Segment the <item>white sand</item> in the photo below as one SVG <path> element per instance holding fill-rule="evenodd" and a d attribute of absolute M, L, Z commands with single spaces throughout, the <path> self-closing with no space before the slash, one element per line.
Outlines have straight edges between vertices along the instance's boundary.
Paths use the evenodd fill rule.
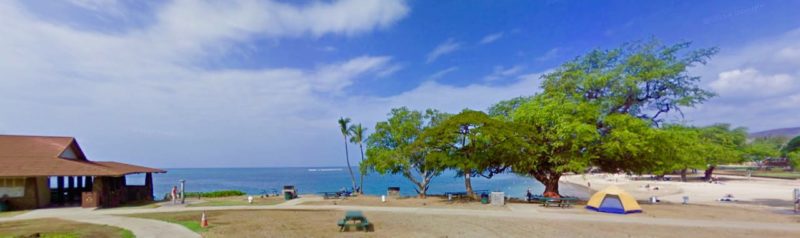
<path fill-rule="evenodd" d="M 647 200 L 652 196 L 657 196 L 663 201 L 675 203 L 681 203 L 684 196 L 688 196 L 691 203 L 719 205 L 728 204 L 765 206 L 786 208 L 793 206 L 793 188 L 800 188 L 800 180 L 788 180 L 761 178 L 749 178 L 737 176 L 718 176 L 722 182 L 718 183 L 710 183 L 697 181 L 687 182 L 680 182 L 678 177 L 671 177 L 674 181 L 659 181 L 645 180 L 633 181 L 634 177 L 618 174 L 588 174 L 584 175 L 571 175 L 563 177 L 561 181 L 586 187 L 591 182 L 591 190 L 599 190 L 611 185 L 615 185 L 624 189 L 639 200 Z M 725 203 L 718 200 L 727 194 L 731 194 L 737 202 L 731 203 Z M 650 190 L 644 187 L 649 184 Z M 652 190 L 657 186 L 659 190 Z"/>

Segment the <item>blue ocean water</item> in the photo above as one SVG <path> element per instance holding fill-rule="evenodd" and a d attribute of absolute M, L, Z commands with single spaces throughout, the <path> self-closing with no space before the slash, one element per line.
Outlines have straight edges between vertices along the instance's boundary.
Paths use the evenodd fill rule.
<path fill-rule="evenodd" d="M 181 168 L 167 169 L 168 173 L 160 174 L 154 174 L 154 192 L 157 198 L 161 198 L 171 190 L 172 186 L 177 186 L 180 179 L 186 179 L 186 192 L 205 192 L 219 190 L 240 190 L 249 194 L 256 195 L 268 193 L 275 189 L 279 191 L 285 185 L 294 185 L 298 190 L 300 194 L 337 191 L 344 187 L 351 188 L 351 180 L 347 168 L 332 167 L 322 168 L 310 168 Z M 488 179 L 481 177 L 476 177 L 472 179 L 473 188 L 477 190 L 504 191 L 509 197 L 523 197 L 529 188 L 535 193 L 541 194 L 544 188 L 541 183 L 532 178 L 520 176 L 510 173 L 503 173 Z M 416 195 L 415 186 L 401 175 L 382 175 L 374 173 L 365 176 L 364 189 L 365 194 L 375 195 L 386 194 L 387 187 L 400 187 L 401 194 L 407 196 Z M 465 191 L 463 178 L 455 176 L 455 171 L 448 171 L 432 179 L 428 194 L 441 194 L 445 192 Z M 135 175 L 128 178 L 130 182 L 139 181 L 143 182 L 143 175 Z M 358 180 L 357 168 L 353 168 Z"/>

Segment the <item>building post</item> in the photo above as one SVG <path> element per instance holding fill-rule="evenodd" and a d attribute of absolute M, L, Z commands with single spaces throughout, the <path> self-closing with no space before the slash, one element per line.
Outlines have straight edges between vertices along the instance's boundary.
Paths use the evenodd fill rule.
<path fill-rule="evenodd" d="M 85 185 L 86 191 L 93 191 L 93 177 L 90 176 L 86 176 Z"/>
<path fill-rule="evenodd" d="M 64 177 L 62 176 L 58 176 L 57 179 L 57 188 L 56 190 L 57 194 L 56 198 L 57 202 L 59 205 L 63 205 L 65 199 L 64 198 Z"/>
<path fill-rule="evenodd" d="M 67 182 L 69 187 L 67 190 L 67 198 L 69 203 L 72 203 L 74 200 L 75 182 L 75 177 L 73 176 L 69 176 Z"/>
<path fill-rule="evenodd" d="M 146 173 L 145 176 L 145 188 L 147 193 L 145 199 L 149 201 L 152 201 L 154 196 L 153 195 L 153 182 L 152 173 Z"/>

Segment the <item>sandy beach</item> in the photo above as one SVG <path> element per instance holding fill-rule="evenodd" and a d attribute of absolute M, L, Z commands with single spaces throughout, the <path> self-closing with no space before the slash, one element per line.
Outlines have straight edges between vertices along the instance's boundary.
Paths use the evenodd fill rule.
<path fill-rule="evenodd" d="M 720 206 L 741 205 L 783 210 L 792 209 L 792 193 L 794 188 L 800 188 L 800 180 L 793 180 L 762 178 L 749 178 L 745 177 L 720 175 L 718 183 L 711 183 L 700 181 L 696 176 L 691 178 L 689 182 L 680 182 L 678 177 L 672 177 L 670 181 L 657 181 L 651 180 L 647 177 L 636 177 L 618 174 L 585 174 L 583 175 L 569 175 L 562 178 L 562 182 L 569 183 L 596 191 L 612 185 L 620 187 L 641 201 L 647 201 L 652 196 L 657 196 L 661 201 L 673 203 L 682 203 L 684 195 L 689 197 L 689 203 Z M 735 202 L 720 202 L 719 199 L 729 194 L 733 196 Z"/>

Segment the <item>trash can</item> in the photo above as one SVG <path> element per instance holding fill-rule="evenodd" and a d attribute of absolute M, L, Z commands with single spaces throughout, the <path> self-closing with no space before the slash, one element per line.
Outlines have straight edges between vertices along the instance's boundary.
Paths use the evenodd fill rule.
<path fill-rule="evenodd" d="M 387 190 L 387 197 L 392 198 L 399 198 L 400 196 L 400 187 L 388 187 Z"/>
<path fill-rule="evenodd" d="M 294 194 L 293 196 L 292 192 L 286 191 L 284 193 L 284 199 L 286 200 L 290 200 L 294 198 Z"/>
<path fill-rule="evenodd" d="M 8 205 L 4 202 L 0 202 L 0 212 L 4 212 L 9 210 Z"/>
<path fill-rule="evenodd" d="M 488 204 L 489 202 L 489 195 L 485 193 L 482 193 L 481 196 L 481 203 L 484 204 Z"/>

